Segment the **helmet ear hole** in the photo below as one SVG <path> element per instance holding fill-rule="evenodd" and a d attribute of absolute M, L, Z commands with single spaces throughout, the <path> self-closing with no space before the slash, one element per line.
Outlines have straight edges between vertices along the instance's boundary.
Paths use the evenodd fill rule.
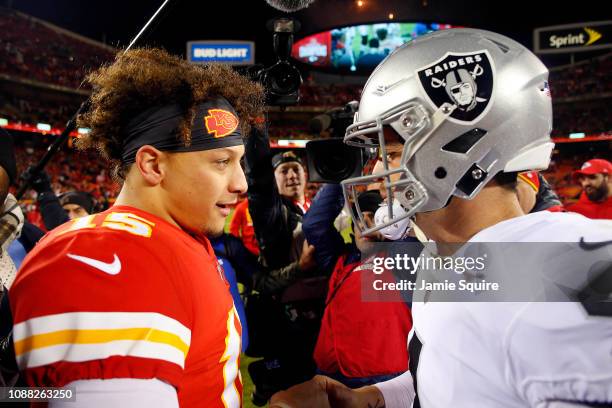
<path fill-rule="evenodd" d="M 472 195 L 472 194 L 486 179 L 489 173 L 476 164 L 473 164 L 461 178 L 455 186 L 468 197 Z"/>
<path fill-rule="evenodd" d="M 443 179 L 446 177 L 447 173 L 446 169 L 443 167 L 438 167 L 435 171 L 434 173 L 435 177 L 439 179 Z"/>

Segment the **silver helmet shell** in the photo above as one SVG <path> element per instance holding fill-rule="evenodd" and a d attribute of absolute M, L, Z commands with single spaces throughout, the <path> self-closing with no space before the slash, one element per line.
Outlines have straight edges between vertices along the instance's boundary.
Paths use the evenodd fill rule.
<path fill-rule="evenodd" d="M 500 34 L 476 29 L 451 29 L 432 33 L 408 42 L 387 57 L 372 73 L 365 86 L 353 124 L 347 128 L 345 139 L 346 144 L 369 148 L 378 146 L 385 169 L 383 173 L 344 180 L 343 184 L 347 201 L 355 201 L 357 186 L 382 181 L 387 193 L 389 215 L 385 224 L 366 229 L 359 207 L 353 217 L 356 225 L 366 234 L 394 224 L 417 213 L 443 208 L 453 196 L 471 200 L 498 172 L 512 172 L 547 168 L 554 145 L 549 137 L 552 127 L 552 106 L 548 84 L 548 70 L 534 54 L 522 45 Z M 404 145 L 399 168 L 390 169 L 383 130 L 387 126 L 395 131 Z M 401 211 L 394 211 L 393 200 L 399 200 Z"/>

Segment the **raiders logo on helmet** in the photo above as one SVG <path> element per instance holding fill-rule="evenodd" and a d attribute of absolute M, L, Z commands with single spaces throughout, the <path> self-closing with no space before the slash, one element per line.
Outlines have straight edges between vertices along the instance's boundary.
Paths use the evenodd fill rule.
<path fill-rule="evenodd" d="M 445 103 L 452 103 L 457 107 L 448 120 L 462 122 L 475 122 L 484 113 L 491 104 L 494 79 L 494 70 L 489 53 L 485 50 L 467 53 L 447 53 L 444 57 L 429 65 L 417 70 L 419 81 L 435 110 Z"/>

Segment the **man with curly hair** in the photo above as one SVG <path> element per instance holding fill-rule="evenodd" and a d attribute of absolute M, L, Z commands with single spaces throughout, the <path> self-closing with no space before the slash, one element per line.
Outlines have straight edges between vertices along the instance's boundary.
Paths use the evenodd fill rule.
<path fill-rule="evenodd" d="M 113 164 L 114 173 L 124 183 L 114 206 L 107 211 L 73 220 L 51 232 L 25 260 L 13 287 L 11 303 L 14 319 L 14 347 L 18 366 L 30 386 L 72 387 L 79 396 L 69 407 L 241 407 L 242 386 L 238 368 L 242 329 L 224 275 L 206 235 L 220 233 L 231 207 L 248 188 L 240 163 L 244 150 L 242 138 L 262 112 L 263 94 L 261 87 L 223 66 L 194 66 L 159 49 L 135 49 L 118 55 L 115 61 L 88 76 L 94 90 L 89 111 L 78 120 L 92 131 L 78 141 L 81 148 L 94 147 Z M 65 403 L 51 402 L 50 407 L 63 407 Z"/>

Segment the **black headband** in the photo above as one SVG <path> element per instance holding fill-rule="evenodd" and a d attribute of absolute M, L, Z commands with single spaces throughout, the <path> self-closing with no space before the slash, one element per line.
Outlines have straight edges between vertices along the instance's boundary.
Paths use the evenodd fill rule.
<path fill-rule="evenodd" d="M 201 103 L 197 108 L 191 131 L 191 144 L 187 147 L 178 136 L 177 129 L 185 115 L 185 110 L 176 104 L 152 108 L 140 114 L 130 121 L 125 131 L 126 135 L 122 149 L 122 164 L 129 164 L 134 163 L 137 150 L 144 145 L 150 145 L 162 151 L 177 152 L 187 152 L 207 150 L 242 145 L 243 142 L 239 128 L 239 119 L 234 109 L 225 98 L 221 97 Z"/>

